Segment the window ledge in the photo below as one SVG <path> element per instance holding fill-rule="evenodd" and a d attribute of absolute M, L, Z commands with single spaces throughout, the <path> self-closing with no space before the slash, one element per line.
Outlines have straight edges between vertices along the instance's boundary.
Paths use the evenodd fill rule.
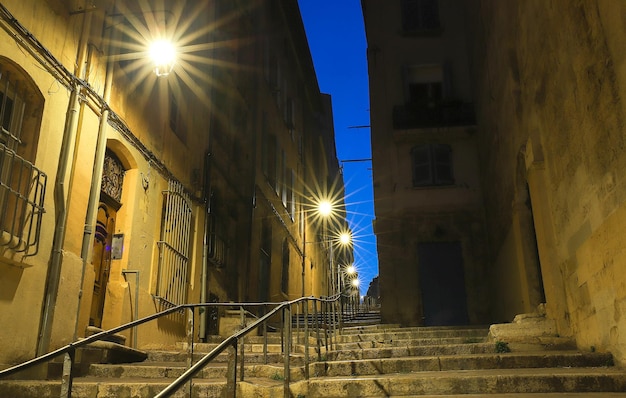
<path fill-rule="evenodd" d="M 460 188 L 462 187 L 460 185 L 452 184 L 449 185 L 438 185 L 418 186 L 409 186 L 409 189 L 422 191 L 420 190 L 434 190 L 449 189 Z"/>
<path fill-rule="evenodd" d="M 5 248 L 0 251 L 0 264 L 2 264 L 21 269 L 25 269 L 33 267 L 34 265 L 23 262 L 25 258 L 23 253 L 17 253 L 9 248 Z M 18 260 L 14 259 L 14 257 L 20 259 Z"/>

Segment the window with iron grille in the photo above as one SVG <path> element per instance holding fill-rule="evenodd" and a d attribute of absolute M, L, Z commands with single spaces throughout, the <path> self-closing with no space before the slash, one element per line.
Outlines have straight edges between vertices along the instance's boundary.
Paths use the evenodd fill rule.
<path fill-rule="evenodd" d="M 16 66 L 0 58 L 0 229 L 2 233 L 0 237 L 0 246 L 10 249 L 14 252 L 24 253 L 24 257 L 36 255 L 39 248 L 42 217 L 45 212 L 44 203 L 47 176 L 33 164 L 37 148 L 43 102 L 43 98 L 28 75 Z"/>
<path fill-rule="evenodd" d="M 189 253 L 192 213 L 191 200 L 180 183 L 170 180 L 167 191 L 162 192 L 164 196 L 161 229 L 161 239 L 157 242 L 159 253 L 157 283 L 155 296 L 165 303 L 171 305 L 177 305 L 185 303 L 187 298 L 189 270 Z"/>

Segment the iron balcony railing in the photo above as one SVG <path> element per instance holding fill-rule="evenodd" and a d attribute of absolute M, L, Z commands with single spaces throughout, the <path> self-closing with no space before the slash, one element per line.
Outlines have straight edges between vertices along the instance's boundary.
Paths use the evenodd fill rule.
<path fill-rule="evenodd" d="M 304 378 L 309 380 L 309 325 L 315 327 L 318 361 L 322 360 L 322 341 L 327 353 L 336 344 L 337 332 L 342 325 L 341 294 L 330 297 L 303 297 L 295 300 L 276 303 L 214 303 L 182 304 L 149 316 L 85 338 L 74 342 L 51 352 L 7 369 L 0 371 L 0 379 L 10 376 L 32 367 L 46 363 L 60 356 L 64 356 L 60 398 L 71 398 L 74 375 L 76 350 L 89 344 L 106 338 L 114 334 L 172 314 L 187 314 L 187 357 L 188 369 L 179 377 L 153 398 L 163 398 L 169 397 L 186 385 L 188 396 L 192 396 L 192 378 L 221 353 L 230 348 L 234 349 L 230 370 L 227 375 L 226 396 L 236 397 L 238 381 L 244 381 L 244 370 L 245 360 L 244 337 L 252 331 L 262 328 L 262 335 L 265 336 L 263 352 L 265 363 L 268 364 L 267 334 L 268 322 L 282 314 L 281 330 L 282 352 L 284 360 L 284 378 L 283 389 L 285 398 L 290 397 L 289 387 L 290 381 L 290 354 L 293 348 L 294 334 L 293 328 L 295 319 L 295 340 L 299 343 L 301 333 L 304 346 Z M 209 307 L 238 307 L 241 315 L 241 329 L 221 342 L 218 346 L 194 363 L 194 357 L 196 309 L 205 309 Z M 262 315 L 249 325 L 245 325 L 247 308 L 262 308 Z M 308 313 L 313 310 L 312 318 Z M 320 329 L 324 334 L 322 339 Z"/>
<path fill-rule="evenodd" d="M 473 104 L 460 101 L 445 101 L 431 106 L 419 104 L 406 103 L 408 104 L 393 107 L 393 129 L 431 128 L 436 127 L 467 126 L 476 124 Z"/>

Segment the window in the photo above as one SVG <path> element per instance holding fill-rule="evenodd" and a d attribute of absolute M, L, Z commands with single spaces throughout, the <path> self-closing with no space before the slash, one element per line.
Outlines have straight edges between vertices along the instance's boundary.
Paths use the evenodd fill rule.
<path fill-rule="evenodd" d="M 1 233 L 0 246 L 23 253 L 25 257 L 34 255 L 38 252 L 42 218 L 45 211 L 43 205 L 47 180 L 46 175 L 33 165 L 37 149 L 43 102 L 43 98 L 28 75 L 7 60 L 0 58 L 0 229 Z"/>
<path fill-rule="evenodd" d="M 287 209 L 289 213 L 292 220 L 294 220 L 295 214 L 295 200 L 294 189 L 296 177 L 294 169 L 289 169 L 288 175 L 288 179 L 287 194 L 288 195 L 287 202 Z"/>
<path fill-rule="evenodd" d="M 174 95 L 170 95 L 170 103 L 169 120 L 169 124 L 170 128 L 180 140 L 184 143 L 186 143 L 187 137 L 187 128 L 178 103 Z"/>
<path fill-rule="evenodd" d="M 269 134 L 267 142 L 267 176 L 270 184 L 275 190 L 278 194 L 278 158 L 277 149 L 278 145 L 276 136 L 273 134 Z"/>
<path fill-rule="evenodd" d="M 440 29 L 439 10 L 437 0 L 402 0 L 402 18 L 403 30 L 406 32 L 428 32 Z"/>
<path fill-rule="evenodd" d="M 189 264 L 189 250 L 192 215 L 191 202 L 189 196 L 179 182 L 170 179 L 167 190 L 163 192 L 164 197 L 161 227 L 161 238 L 157 243 L 159 251 L 158 271 L 156 292 L 155 296 L 168 305 L 177 305 L 185 303 L 187 299 Z"/>
<path fill-rule="evenodd" d="M 411 151 L 411 156 L 413 171 L 413 187 L 453 185 L 454 181 L 452 170 L 452 162 L 451 149 L 449 145 L 441 144 L 427 144 L 414 147 Z"/>
<path fill-rule="evenodd" d="M 413 65 L 405 67 L 406 98 L 408 103 L 414 106 L 422 108 L 433 108 L 439 105 L 444 96 L 443 81 L 443 69 L 441 65 L 436 64 L 434 65 Z"/>
<path fill-rule="evenodd" d="M 285 238 L 283 242 L 282 249 L 282 268 L 281 287 L 281 291 L 286 294 L 288 294 L 289 282 L 289 265 L 290 261 L 289 244 L 287 239 Z"/>
<path fill-rule="evenodd" d="M 221 201 L 217 192 L 212 192 L 210 200 L 210 214 L 208 214 L 209 220 L 208 252 L 207 254 L 210 262 L 219 268 L 224 267 L 227 261 L 227 255 L 228 251 L 225 231 L 226 229 L 223 220 L 222 212 L 219 210 L 221 206 Z"/>
<path fill-rule="evenodd" d="M 280 196 L 284 207 L 287 208 L 287 192 L 288 186 L 287 181 L 286 152 L 281 148 L 280 167 L 280 178 L 279 189 L 277 192 Z"/>

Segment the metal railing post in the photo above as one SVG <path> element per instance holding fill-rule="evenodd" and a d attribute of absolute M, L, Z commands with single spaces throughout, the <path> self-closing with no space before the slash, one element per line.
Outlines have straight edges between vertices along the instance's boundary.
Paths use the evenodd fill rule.
<path fill-rule="evenodd" d="M 320 324 L 319 313 L 317 308 L 318 302 L 319 301 L 315 300 L 313 302 L 313 307 L 314 317 L 316 332 L 316 344 L 318 357 L 318 361 L 321 361 L 321 351 L 320 330 Z"/>
<path fill-rule="evenodd" d="M 71 394 L 73 381 L 72 369 L 74 364 L 75 356 L 75 348 L 71 346 L 64 355 L 64 360 L 63 364 L 62 377 L 61 387 L 60 398 L 71 398 Z"/>
<path fill-rule="evenodd" d="M 187 326 L 186 330 L 187 344 L 187 368 L 191 367 L 193 363 L 194 345 L 194 332 L 193 334 L 195 319 L 195 312 L 193 308 L 187 308 Z"/>
<path fill-rule="evenodd" d="M 263 331 L 264 341 L 263 346 L 264 364 L 268 364 L 268 344 L 267 325 L 267 320 L 263 321 Z M 267 305 L 265 304 L 264 303 L 263 308 L 264 314 L 268 313 L 267 312 Z"/>
<path fill-rule="evenodd" d="M 195 316 L 195 308 L 187 308 L 187 331 L 186 329 L 187 337 L 187 368 L 191 368 L 194 362 L 193 358 L 194 352 L 194 338 Z M 191 397 L 193 385 L 192 378 L 190 378 L 188 384 L 188 396 Z"/>
<path fill-rule="evenodd" d="M 240 366 L 240 381 L 244 381 L 244 376 L 245 356 L 244 358 L 245 352 L 245 338 L 243 335 L 240 339 L 240 353 L 241 357 Z M 241 305 L 240 310 L 241 329 L 244 329 L 246 326 L 245 311 L 243 307 Z"/>
<path fill-rule="evenodd" d="M 236 398 L 237 380 L 237 361 L 238 341 L 236 338 L 231 347 L 232 349 L 229 360 L 227 372 L 227 387 L 226 396 Z"/>
<path fill-rule="evenodd" d="M 290 398 L 289 383 L 290 385 L 290 360 L 291 332 L 291 309 L 289 305 L 283 309 L 284 317 L 284 329 L 283 327 L 284 342 L 284 398 Z"/>
<path fill-rule="evenodd" d="M 323 311 L 324 317 L 324 333 L 325 345 L 326 353 L 328 353 L 329 349 L 328 339 L 329 325 L 330 317 L 329 319 L 328 307 L 328 303 L 329 302 L 325 301 L 322 304 Z"/>
<path fill-rule="evenodd" d="M 303 329 L 304 329 L 304 373 L 305 380 L 309 380 L 309 352 L 308 319 L 308 310 L 309 300 L 307 299 L 302 303 L 304 304 L 303 309 L 304 325 Z"/>
<path fill-rule="evenodd" d="M 298 344 L 300 343 L 300 306 L 298 305 L 295 306 L 296 310 L 296 340 L 295 338 L 296 344 Z"/>

